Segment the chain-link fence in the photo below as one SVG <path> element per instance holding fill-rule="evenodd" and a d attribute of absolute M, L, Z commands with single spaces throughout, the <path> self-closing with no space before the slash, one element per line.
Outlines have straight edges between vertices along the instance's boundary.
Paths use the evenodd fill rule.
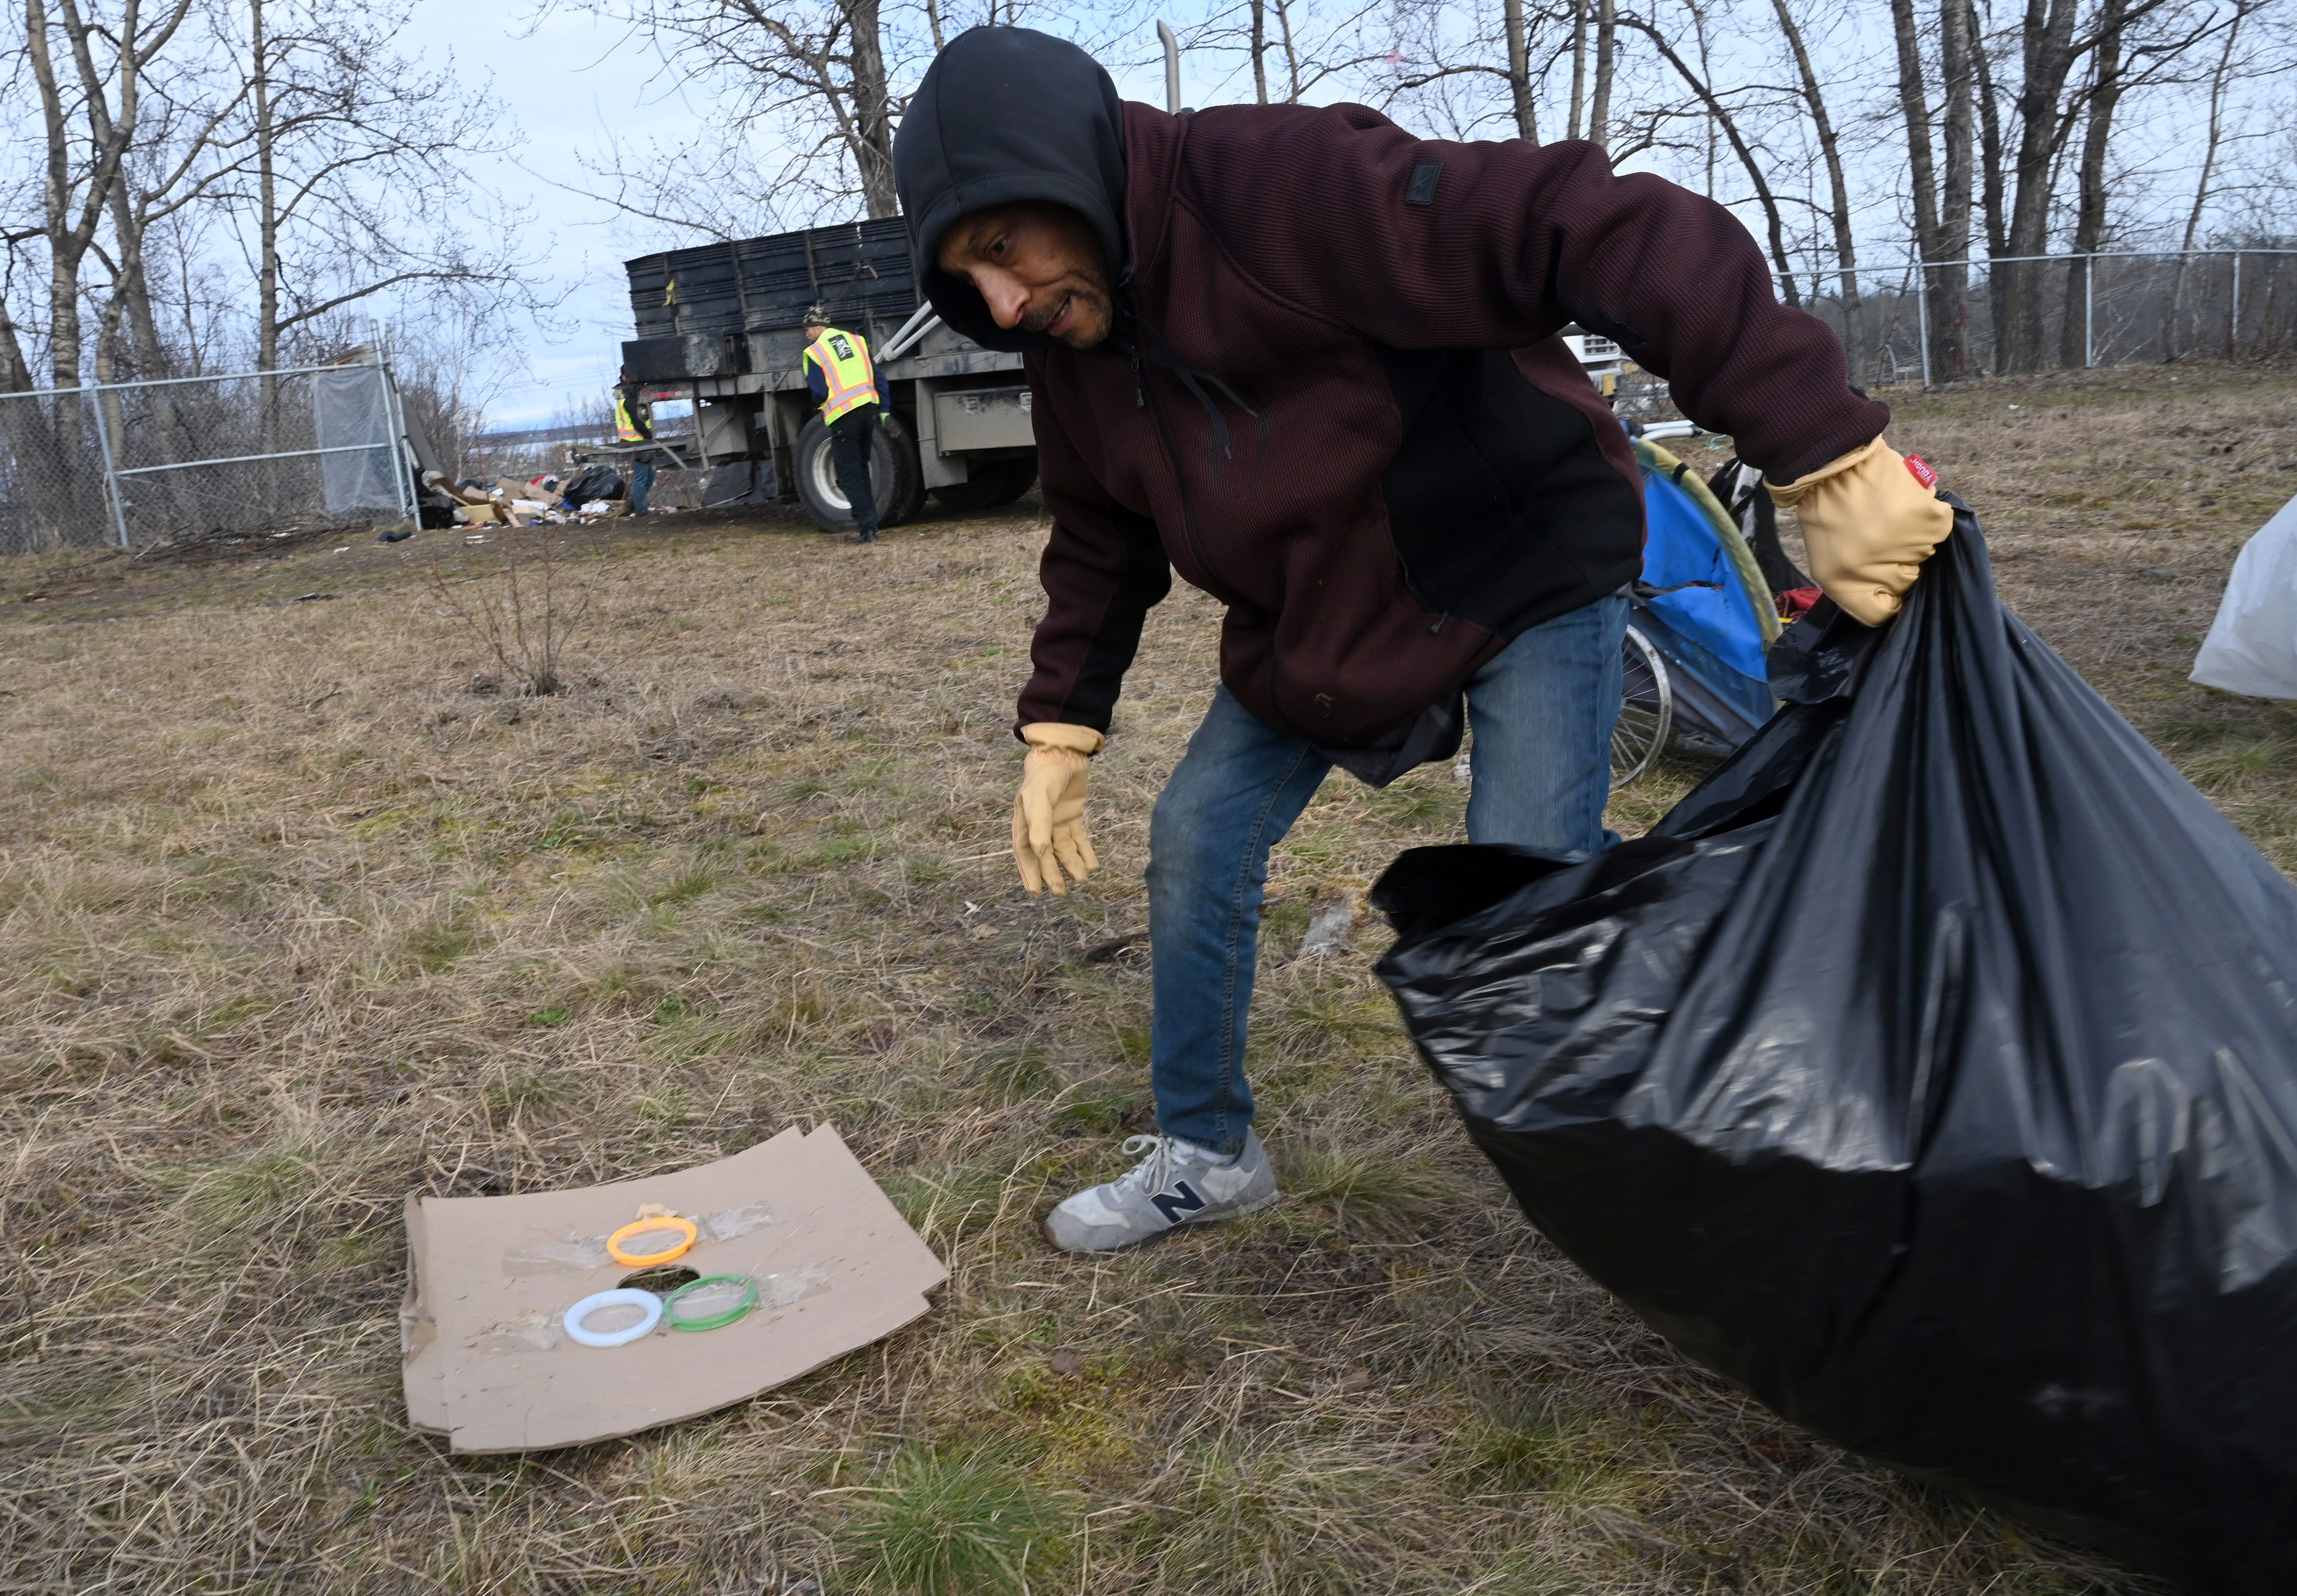
<path fill-rule="evenodd" d="M 111 482 L 105 465 L 109 441 L 102 433 L 107 420 L 88 391 L 0 393 L 0 554 L 30 553 L 115 541 L 119 534 L 110 496 Z"/>
<path fill-rule="evenodd" d="M 2271 358 L 2297 353 L 2297 249 L 2266 248 L 2196 251 L 2127 251 L 1903 266 L 1857 274 L 1858 307 L 1853 315 L 1839 274 L 1798 277 L 1793 286 L 1805 306 L 1836 330 L 1850 353 L 1854 379 L 1868 385 L 1922 384 L 2003 374 L 2161 362 L 2186 358 Z"/>
<path fill-rule="evenodd" d="M 120 547 L 305 530 L 413 514 L 403 407 L 385 361 L 0 395 L 0 555 L 113 543 Z"/>

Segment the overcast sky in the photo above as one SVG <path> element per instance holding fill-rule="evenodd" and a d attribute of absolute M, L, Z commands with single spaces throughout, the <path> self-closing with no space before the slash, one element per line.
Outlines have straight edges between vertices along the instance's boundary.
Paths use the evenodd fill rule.
<path fill-rule="evenodd" d="M 566 406 L 604 392 L 617 374 L 621 341 L 632 335 L 623 259 L 696 241 L 655 225 L 623 217 L 575 192 L 590 185 L 581 163 L 611 128 L 623 146 L 679 145 L 704 136 L 706 106 L 696 103 L 641 42 L 571 8 L 534 21 L 532 0 L 420 0 L 399 43 L 434 60 L 453 52 L 457 78 L 487 94 L 520 130 L 515 157 L 488 160 L 473 168 L 474 179 L 528 201 L 538 232 L 555 240 L 543 270 L 547 294 L 567 296 L 555 317 L 525 329 L 526 374 L 512 380 L 488 409 L 493 424 L 506 427 L 545 424 Z M 1162 101 L 1162 82 L 1119 79 L 1126 95 Z"/>

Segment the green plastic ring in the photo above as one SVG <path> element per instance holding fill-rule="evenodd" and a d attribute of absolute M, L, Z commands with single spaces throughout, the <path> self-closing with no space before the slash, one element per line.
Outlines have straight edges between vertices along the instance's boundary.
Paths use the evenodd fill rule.
<path fill-rule="evenodd" d="M 663 1321 L 675 1330 L 705 1331 L 725 1327 L 742 1318 L 757 1304 L 759 1295 L 757 1281 L 746 1276 L 729 1273 L 704 1277 L 678 1288 L 663 1299 Z M 739 1283 L 746 1294 L 735 1306 L 718 1313 L 698 1318 L 680 1318 L 676 1311 L 682 1299 L 708 1287 L 729 1283 Z"/>

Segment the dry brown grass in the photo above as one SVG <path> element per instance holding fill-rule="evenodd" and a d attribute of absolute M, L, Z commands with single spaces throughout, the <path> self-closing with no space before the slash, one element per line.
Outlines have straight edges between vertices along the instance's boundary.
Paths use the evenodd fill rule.
<path fill-rule="evenodd" d="M 1058 1194 L 1118 1167 L 1113 1139 L 1147 1125 L 1144 960 L 1080 954 L 1140 927 L 1147 806 L 1208 697 L 1215 611 L 1187 593 L 1160 609 L 1095 787 L 1103 876 L 1066 902 L 1023 899 L 1002 850 L 1017 753 L 1006 724 L 1034 611 L 1033 520 L 934 521 L 857 551 L 774 520 L 679 519 L 573 547 L 592 604 L 561 696 L 510 700 L 468 690 L 490 664 L 424 587 L 423 543 L 138 570 L 20 563 L 0 572 L 1 1232 L 12 1263 L 0 1379 L 0 1590 L 687 1592 L 996 1585 L 1012 1559 L 1037 1592 L 2137 1592 L 2142 1584 L 1808 1441 L 1679 1360 L 1527 1230 L 1416 1064 L 1368 967 L 1377 933 L 1344 958 L 1287 962 L 1312 901 L 1364 885 L 1401 846 L 1456 835 L 1462 794 L 1438 769 L 1377 794 L 1336 779 L 1279 853 L 1253 1067 L 1294 1201 L 1261 1218 L 1112 1260 L 1053 1256 L 1033 1226 Z M 912 1329 L 745 1407 L 634 1440 L 522 1459 L 459 1460 L 405 1428 L 396 1361 L 402 1194 L 554 1188 L 675 1167 L 832 1119 L 953 1268 L 941 1307 Z M 2237 541 L 2297 487 L 2297 381 L 2191 372 L 1986 389 L 1906 403 L 1895 440 L 1926 452 L 1988 518 L 2014 601 L 2287 863 L 2297 863 L 2290 712 L 2203 694 L 2181 678 Z M 1621 803 L 1616 823 L 1637 829 L 1697 776 L 1672 766 Z M 456 542 L 449 575 L 485 576 L 500 550 Z"/>

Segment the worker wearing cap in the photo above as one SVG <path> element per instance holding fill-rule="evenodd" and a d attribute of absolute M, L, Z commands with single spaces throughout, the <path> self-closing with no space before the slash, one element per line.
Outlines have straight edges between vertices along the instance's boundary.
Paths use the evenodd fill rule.
<path fill-rule="evenodd" d="M 1122 679 L 1173 570 L 1226 605 L 1213 703 L 1152 811 L 1147 876 L 1153 1000 L 1149 1052 L 1158 1133 L 1127 1141 L 1140 1164 L 1057 1205 L 1045 1230 L 1064 1250 L 1107 1250 L 1269 1205 L 1278 1196 L 1242 1067 L 1268 856 L 1336 764 L 1374 786 L 1454 753 L 1473 721 L 1469 839 L 1556 851 L 1601 850 L 1630 587 L 1642 571 L 1642 476 L 1628 439 L 1558 333 L 1574 321 L 1669 381 L 1677 407 L 1765 473 L 1798 512 L 1815 575 L 1836 605 L 1869 625 L 1887 621 L 1952 519 L 1927 481 L 1879 439 L 1889 411 L 1848 387 L 1841 345 L 1820 320 L 1776 302 L 1762 251 L 1728 210 L 1652 175 L 1618 175 L 1596 144 L 1422 141 L 1362 105 L 1241 104 L 1174 115 L 1119 99 L 1109 76 L 1074 45 L 1022 28 L 975 28 L 947 45 L 918 86 L 894 141 L 894 177 L 919 280 L 946 325 L 992 349 L 1024 352 L 1050 536 L 1040 572 L 1047 600 L 1015 729 L 1027 748 L 1014 809 L 1013 847 L 1025 888 L 1058 892 L 1098 866 L 1084 825 L 1088 767 L 1108 735 Z"/>
<path fill-rule="evenodd" d="M 651 404 L 644 397 L 643 385 L 633 381 L 625 368 L 613 394 L 617 440 L 624 444 L 649 444 L 654 437 Z M 627 508 L 629 514 L 642 515 L 648 512 L 648 498 L 655 473 L 655 466 L 644 449 L 634 452 L 630 461 Z"/>
<path fill-rule="evenodd" d="M 803 360 L 810 392 L 827 426 L 836 480 L 851 507 L 856 529 L 852 540 L 865 545 L 878 542 L 877 510 L 870 468 L 879 411 L 874 369 L 867 342 L 860 335 L 830 326 L 826 309 L 814 305 L 805 312 L 805 333 L 809 341 Z"/>

